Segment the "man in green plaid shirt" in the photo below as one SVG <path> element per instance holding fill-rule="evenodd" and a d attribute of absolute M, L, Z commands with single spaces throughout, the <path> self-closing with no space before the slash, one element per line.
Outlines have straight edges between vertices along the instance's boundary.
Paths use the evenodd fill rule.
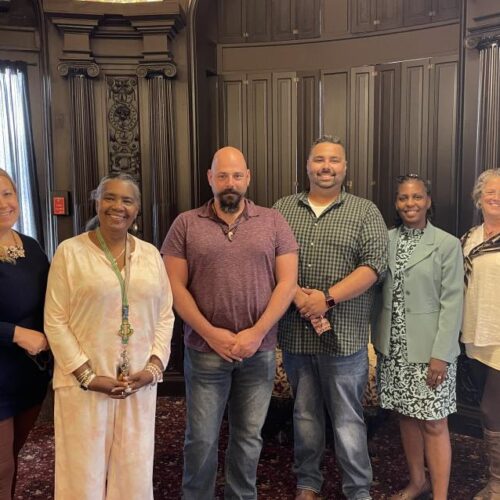
<path fill-rule="evenodd" d="M 314 142 L 306 165 L 311 190 L 279 199 L 274 207 L 282 213 L 292 229 L 299 244 L 299 280 L 294 302 L 279 323 L 279 344 L 283 351 L 284 365 L 295 397 L 294 418 L 295 456 L 294 470 L 297 476 L 296 500 L 318 499 L 323 480 L 320 467 L 325 444 L 325 405 L 330 416 L 334 432 L 336 457 L 343 474 L 343 492 L 349 500 L 369 500 L 372 475 L 367 446 L 366 429 L 363 416 L 362 399 L 368 376 L 367 344 L 369 339 L 369 320 L 372 304 L 373 286 L 385 271 L 387 263 L 387 228 L 377 207 L 368 200 L 346 193 L 342 186 L 346 173 L 345 149 L 337 137 L 323 136 Z"/>

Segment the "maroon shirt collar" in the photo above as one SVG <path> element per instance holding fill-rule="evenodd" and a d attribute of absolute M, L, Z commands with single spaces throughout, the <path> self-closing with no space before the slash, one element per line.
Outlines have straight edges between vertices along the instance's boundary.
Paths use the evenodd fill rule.
<path fill-rule="evenodd" d="M 240 217 L 247 219 L 251 217 L 256 217 L 260 214 L 257 213 L 256 206 L 251 200 L 244 198 L 244 202 L 245 206 L 243 211 Z M 199 217 L 209 218 L 216 219 L 216 217 L 213 211 L 212 206 L 214 199 L 212 198 L 200 208 Z"/>

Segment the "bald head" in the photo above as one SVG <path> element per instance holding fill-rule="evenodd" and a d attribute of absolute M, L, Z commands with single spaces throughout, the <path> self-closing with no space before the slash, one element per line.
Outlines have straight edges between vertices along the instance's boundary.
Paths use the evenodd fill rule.
<path fill-rule="evenodd" d="M 241 151 L 231 146 L 227 146 L 218 150 L 214 155 L 211 166 L 212 172 L 220 166 L 231 164 L 238 165 L 243 167 L 247 169 L 246 161 Z"/>
<path fill-rule="evenodd" d="M 243 199 L 248 187 L 250 180 L 250 172 L 247 167 L 245 159 L 241 151 L 233 147 L 230 146 L 219 149 L 214 155 L 211 167 L 208 172 L 208 180 L 213 192 L 217 206 L 227 213 L 234 213 L 242 209 Z"/>

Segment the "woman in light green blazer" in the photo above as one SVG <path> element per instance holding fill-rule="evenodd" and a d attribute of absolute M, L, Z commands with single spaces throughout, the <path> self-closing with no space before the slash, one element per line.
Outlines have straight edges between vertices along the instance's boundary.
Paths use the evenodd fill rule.
<path fill-rule="evenodd" d="M 431 203 L 429 184 L 417 175 L 398 176 L 395 206 L 398 215 L 397 226 L 389 232 L 389 263 L 386 277 L 377 297 L 372 332 L 372 340 L 378 355 L 377 380 L 381 407 L 399 412 L 402 442 L 409 468 L 410 479 L 406 487 L 392 496 L 394 500 L 410 500 L 432 491 L 434 500 L 446 500 L 451 464 L 451 449 L 446 416 L 456 411 L 456 359 L 459 353 L 458 339 L 462 315 L 463 287 L 463 262 L 460 242 L 457 238 L 433 226 L 428 220 Z M 425 461 L 430 472 L 430 483 L 425 474 Z"/>

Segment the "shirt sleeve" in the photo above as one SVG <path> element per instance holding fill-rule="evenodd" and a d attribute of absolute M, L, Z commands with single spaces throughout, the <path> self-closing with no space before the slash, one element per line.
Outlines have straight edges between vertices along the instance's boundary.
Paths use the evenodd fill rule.
<path fill-rule="evenodd" d="M 462 318 L 463 302 L 463 273 L 463 258 L 461 246 L 458 239 L 449 237 L 439 245 L 439 251 L 441 255 L 442 277 L 440 296 L 440 308 L 438 328 L 431 355 L 434 358 L 446 361 L 451 362 L 455 359 L 458 348 L 458 341 Z"/>
<path fill-rule="evenodd" d="M 276 256 L 282 255 L 293 252 L 297 252 L 299 248 L 292 230 L 283 216 L 277 210 L 273 210 L 275 219 L 276 235 Z"/>
<path fill-rule="evenodd" d="M 0 346 L 5 345 L 3 346 L 10 345 L 11 345 L 13 341 L 14 332 L 15 328 L 16 325 L 12 323 L 0 321 Z"/>
<path fill-rule="evenodd" d="M 158 267 L 158 273 L 161 284 L 161 293 L 160 306 L 157 324 L 156 325 L 153 346 L 151 354 L 157 356 L 162 362 L 164 368 L 166 368 L 168 363 L 171 351 L 171 341 L 175 317 L 172 309 L 173 303 L 173 298 L 170 285 L 163 261 L 158 253 L 156 253 L 156 263 Z"/>
<path fill-rule="evenodd" d="M 167 255 L 186 259 L 186 220 L 181 213 L 173 222 L 166 236 L 161 248 L 160 253 L 163 255 Z"/>
<path fill-rule="evenodd" d="M 45 332 L 56 361 L 65 375 L 69 375 L 88 360 L 76 338 L 69 327 L 71 289 L 66 264 L 68 258 L 66 246 L 59 246 L 56 252 L 49 272 L 45 304 L 44 322 L 45 326 Z"/>
<path fill-rule="evenodd" d="M 360 258 L 358 266 L 368 266 L 376 273 L 379 278 L 382 278 L 387 268 L 388 252 L 388 234 L 387 227 L 379 211 L 375 205 L 371 205 L 366 215 L 361 232 L 360 245 Z"/>

